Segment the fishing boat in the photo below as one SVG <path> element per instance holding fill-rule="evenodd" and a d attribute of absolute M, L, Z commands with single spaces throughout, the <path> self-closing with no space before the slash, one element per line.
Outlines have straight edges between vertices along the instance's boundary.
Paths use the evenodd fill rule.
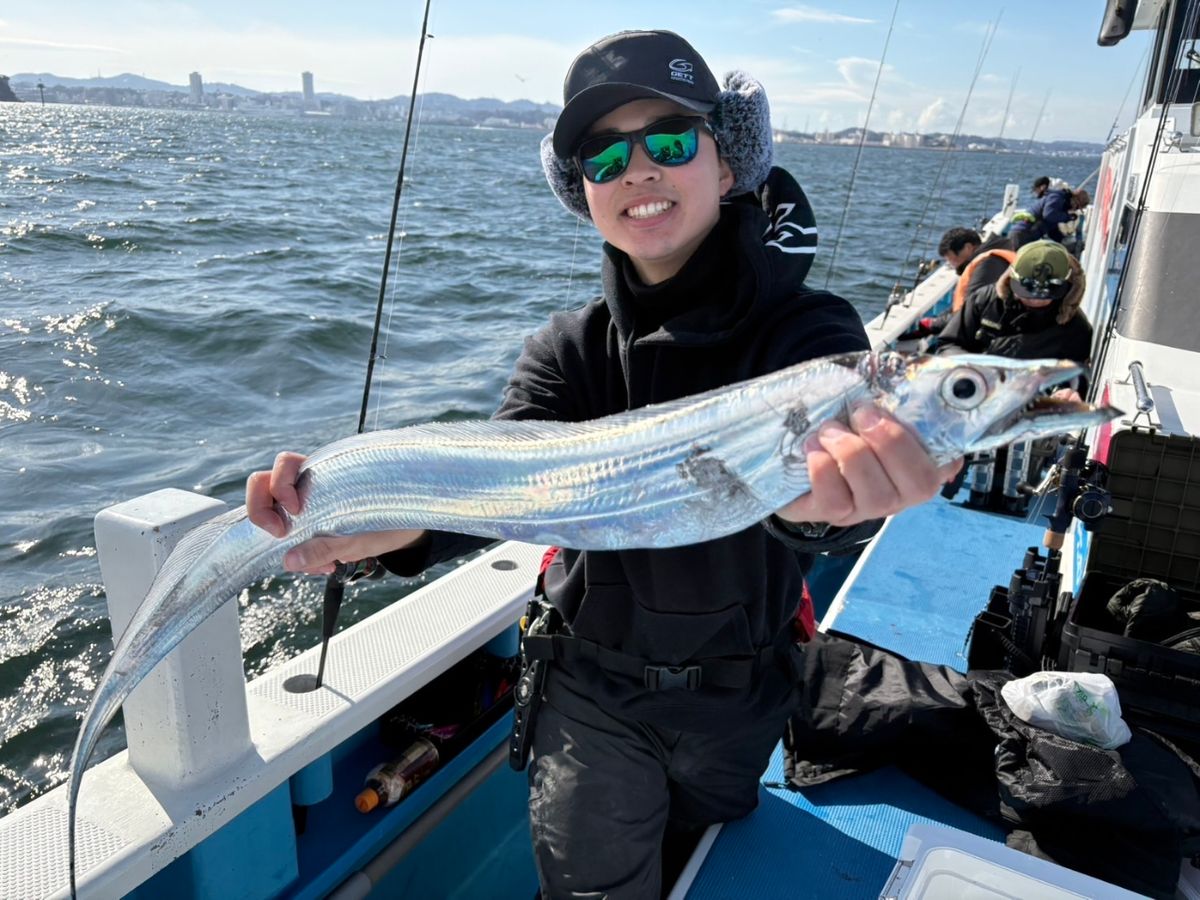
<path fill-rule="evenodd" d="M 534 897 L 537 884 L 529 845 L 526 777 L 508 768 L 511 691 L 518 630 L 545 548 L 506 542 L 331 638 L 321 687 L 317 646 L 246 683 L 234 601 L 193 632 L 135 691 L 123 708 L 128 749 L 89 768 L 82 782 L 77 830 L 78 887 L 81 898 Z M 1101 580 L 1160 576 L 1194 597 L 1200 585 L 1200 338 L 1187 263 L 1200 208 L 1197 95 L 1200 69 L 1193 66 L 1197 3 L 1181 0 L 1110 3 L 1101 41 L 1116 41 L 1132 28 L 1157 32 L 1140 111 L 1130 128 L 1110 143 L 1101 162 L 1096 203 L 1086 219 L 1086 311 L 1097 332 L 1091 392 L 1132 414 L 1084 438 L 1093 459 L 1109 467 L 1110 480 L 1073 479 L 1107 494 L 1096 514 L 1070 518 L 1055 563 L 1066 600 L 1046 618 L 1075 630 L 1055 644 L 1095 670 L 1116 672 L 1120 647 L 1101 652 L 1094 622 L 1073 620 L 1080 599 Z M 709 829 L 686 857 L 670 894 L 671 898 L 868 897 L 1129 897 L 1128 890 L 1006 848 L 1001 828 L 891 767 L 799 792 L 786 787 L 781 747 L 764 775 L 761 808 L 744 820 Z M 855 561 L 831 560 L 812 582 L 827 607 L 820 625 L 912 658 L 965 670 L 970 626 L 1043 538 L 1046 522 L 982 512 L 956 499 L 940 498 L 894 517 Z M 96 518 L 96 541 L 114 633 L 121 632 L 178 537 L 225 509 L 219 500 L 169 488 L 104 509 Z M 0 819 L 0 898 L 67 896 L 67 790 L 61 786 Z M 910 288 L 898 290 L 867 330 L 874 348 L 894 347 L 913 322 L 949 301 L 956 274 L 941 266 Z M 390 760 L 402 795 L 354 804 L 375 766 Z M 1002 234 L 1017 204 L 1017 188 L 1010 185 L 985 234 Z M 1181 859 L 1180 892 L 1200 897 L 1200 875 Z M 448 721 L 431 721 L 430 695 L 454 710 Z M 931 551 L 929 534 L 948 537 Z"/>

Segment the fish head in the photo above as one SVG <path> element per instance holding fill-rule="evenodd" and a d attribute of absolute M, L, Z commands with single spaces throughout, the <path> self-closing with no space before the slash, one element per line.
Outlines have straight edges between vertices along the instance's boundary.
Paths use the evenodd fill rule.
<path fill-rule="evenodd" d="M 876 404 L 913 431 L 939 463 L 970 453 L 1011 444 L 1016 441 L 1083 430 L 1121 416 L 1121 411 L 1109 406 L 1095 407 L 1079 400 L 1049 397 L 1049 391 L 1083 372 L 1083 367 L 1071 361 L 1048 359 L 1024 360 L 978 354 L 936 356 L 883 353 L 862 363 L 872 371 L 864 371 Z"/>

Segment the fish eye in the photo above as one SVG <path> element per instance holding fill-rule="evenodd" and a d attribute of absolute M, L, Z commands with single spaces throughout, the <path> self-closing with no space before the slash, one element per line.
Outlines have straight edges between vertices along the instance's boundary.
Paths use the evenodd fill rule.
<path fill-rule="evenodd" d="M 964 367 L 956 369 L 947 374 L 942 383 L 941 388 L 942 399 L 950 406 L 956 409 L 965 410 L 973 409 L 982 403 L 986 395 L 987 385 L 983 375 L 974 369 Z"/>

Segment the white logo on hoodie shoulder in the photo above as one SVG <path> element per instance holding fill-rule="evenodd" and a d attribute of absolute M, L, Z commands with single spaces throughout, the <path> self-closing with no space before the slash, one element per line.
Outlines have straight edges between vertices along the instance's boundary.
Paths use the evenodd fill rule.
<path fill-rule="evenodd" d="M 785 202 L 776 206 L 773 211 L 772 222 L 763 236 L 775 238 L 764 242 L 767 247 L 774 247 L 784 253 L 793 254 L 816 254 L 817 229 L 815 225 L 806 228 L 788 218 L 795 208 L 795 203 Z"/>

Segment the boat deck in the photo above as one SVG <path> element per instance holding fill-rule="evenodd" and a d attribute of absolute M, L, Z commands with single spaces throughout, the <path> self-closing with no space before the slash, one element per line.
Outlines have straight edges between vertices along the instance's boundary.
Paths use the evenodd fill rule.
<path fill-rule="evenodd" d="M 766 786 L 757 812 L 722 828 L 685 896 L 690 900 L 742 897 L 771 898 L 794 897 L 847 898 L 877 897 L 886 884 L 909 825 L 919 822 L 939 823 L 999 841 L 1004 837 L 996 826 L 946 800 L 898 770 L 888 768 L 798 792 Z M 992 585 L 1006 584 L 1022 560 L 1018 548 L 1040 545 L 1044 528 L 1014 518 L 978 512 L 940 498 L 896 516 L 861 561 L 822 622 L 822 628 L 835 628 L 912 658 L 965 669 L 964 643 L 971 621 L 985 604 Z M 955 566 L 924 571 L 919 568 L 930 541 L 954 541 L 958 548 Z M 768 784 L 784 781 L 781 749 L 777 748 L 763 780 Z"/>

